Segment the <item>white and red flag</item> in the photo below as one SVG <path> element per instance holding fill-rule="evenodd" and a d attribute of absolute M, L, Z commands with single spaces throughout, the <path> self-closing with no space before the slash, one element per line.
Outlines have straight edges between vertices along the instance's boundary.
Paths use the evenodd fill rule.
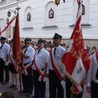
<path fill-rule="evenodd" d="M 76 22 L 71 36 L 66 50 L 65 54 L 63 55 L 62 60 L 61 60 L 64 66 L 66 72 L 65 73 L 72 82 L 74 86 L 73 87 L 73 92 L 78 93 L 82 91 L 83 79 L 85 77 L 87 70 L 88 72 L 89 64 L 90 60 L 88 55 L 87 52 L 87 51 L 84 46 L 84 42 L 82 34 L 81 22 L 82 16 L 82 6 L 81 2 L 77 4 L 79 4 L 79 6 L 77 14 Z"/>

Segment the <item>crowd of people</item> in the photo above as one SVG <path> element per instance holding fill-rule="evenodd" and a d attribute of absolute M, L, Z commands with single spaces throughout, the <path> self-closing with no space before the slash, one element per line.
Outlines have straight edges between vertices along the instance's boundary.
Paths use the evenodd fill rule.
<path fill-rule="evenodd" d="M 52 39 L 53 39 L 53 43 L 50 41 L 48 42 L 42 39 L 40 39 L 36 42 L 31 42 L 33 41 L 29 38 L 25 38 L 25 40 L 23 41 L 21 41 L 21 52 L 23 60 L 23 65 L 25 69 L 25 71 L 21 74 L 22 78 L 23 90 L 19 92 L 22 93 L 26 93 L 26 97 L 31 97 L 33 91 L 34 92 L 34 96 L 31 98 L 46 98 L 45 94 L 46 90 L 46 83 L 45 78 L 49 78 L 49 98 L 64 98 L 64 89 L 62 85 L 62 81 L 67 81 L 66 86 L 66 98 L 71 98 L 71 89 L 69 85 L 71 85 L 72 84 L 70 80 L 66 76 L 63 70 L 60 66 L 58 62 L 61 61 L 63 55 L 64 55 L 66 48 L 66 44 L 61 44 L 62 36 L 56 33 L 55 34 Z M 9 88 L 13 88 L 13 90 L 17 90 L 19 87 L 17 80 L 18 73 L 18 69 L 16 65 L 15 59 L 13 57 L 13 39 L 9 40 L 8 44 L 6 41 L 6 38 L 1 36 L 0 41 L 1 41 L 0 50 L 0 84 L 5 85 L 9 83 L 9 80 L 10 78 L 12 82 L 10 86 L 9 87 Z M 98 73 L 96 74 L 95 74 L 98 70 L 98 56 L 97 49 L 94 45 L 91 50 L 89 49 L 91 48 L 87 47 L 87 51 L 91 59 L 90 66 L 87 77 L 87 88 L 86 88 L 88 93 L 91 93 L 91 98 L 98 98 L 98 92 L 97 94 L 98 88 Z M 81 93 L 73 95 L 73 98 L 82 98 L 83 96 L 83 92 L 81 92 Z M 11 73 L 11 77 L 9 78 L 9 70 Z M 0 97 L 1 98 L 7 98 L 5 97 Z M 13 98 L 15 97 L 10 97 Z M 4 73 L 5 71 L 5 75 Z M 95 93 L 96 91 L 96 95 Z"/>

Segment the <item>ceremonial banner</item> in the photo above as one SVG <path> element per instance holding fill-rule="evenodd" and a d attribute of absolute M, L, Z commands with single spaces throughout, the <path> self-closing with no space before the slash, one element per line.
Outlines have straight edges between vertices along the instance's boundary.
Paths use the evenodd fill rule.
<path fill-rule="evenodd" d="M 24 68 L 23 64 L 22 63 L 22 57 L 21 50 L 20 41 L 20 37 L 19 24 L 19 18 L 17 14 L 16 19 L 15 28 L 13 36 L 13 57 L 16 62 L 16 63 L 20 70 L 19 71 L 20 74 Z"/>
<path fill-rule="evenodd" d="M 65 68 L 66 74 L 69 78 L 71 81 L 73 85 L 74 83 L 74 87 L 73 89 L 74 93 L 78 93 L 82 91 L 82 87 L 81 87 L 83 84 L 83 80 L 86 74 L 86 70 L 87 72 L 89 67 L 89 62 L 90 60 L 86 50 L 84 46 L 84 42 L 82 34 L 81 22 L 82 14 L 81 16 L 82 12 L 82 5 L 80 2 L 77 14 L 77 18 L 73 31 L 68 44 L 66 51 L 62 58 L 62 60 L 61 60 Z"/>

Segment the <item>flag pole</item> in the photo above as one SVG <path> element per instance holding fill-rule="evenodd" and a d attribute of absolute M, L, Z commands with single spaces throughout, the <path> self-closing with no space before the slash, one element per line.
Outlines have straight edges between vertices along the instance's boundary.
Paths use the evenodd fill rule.
<path fill-rule="evenodd" d="M 22 86 L 21 83 L 22 85 L 21 74 L 19 74 L 19 78 L 20 86 L 20 96 L 21 94 L 22 90 Z"/>
<path fill-rule="evenodd" d="M 72 82 L 72 87 L 71 94 L 71 98 L 73 98 L 73 94 L 74 84 Z"/>

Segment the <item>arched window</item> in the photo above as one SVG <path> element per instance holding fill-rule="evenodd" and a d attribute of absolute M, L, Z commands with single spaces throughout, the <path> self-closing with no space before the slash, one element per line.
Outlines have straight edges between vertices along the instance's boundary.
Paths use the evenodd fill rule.
<path fill-rule="evenodd" d="M 83 0 L 82 9 L 82 24 L 89 24 L 89 0 Z M 73 17 L 72 21 L 73 19 L 73 24 L 75 24 L 77 11 L 78 7 L 78 5 L 76 1 L 77 0 L 73 0 Z"/>
<path fill-rule="evenodd" d="M 57 6 L 56 6 L 54 1 L 51 1 L 47 3 L 45 9 L 45 26 L 55 26 L 56 24 L 56 10 Z"/>
<path fill-rule="evenodd" d="M 24 16 L 24 28 L 29 28 L 33 27 L 33 22 L 32 19 L 33 21 L 32 16 L 33 16 L 32 12 L 32 8 L 29 6 L 25 9 Z"/>
<path fill-rule="evenodd" d="M 85 15 L 85 7 L 83 3 L 82 6 L 82 15 Z"/>
<path fill-rule="evenodd" d="M 7 16 L 6 20 L 6 24 L 10 23 L 9 22 L 9 18 Z"/>
<path fill-rule="evenodd" d="M 54 10 L 51 8 L 49 11 L 49 19 L 55 18 L 54 17 Z"/>

